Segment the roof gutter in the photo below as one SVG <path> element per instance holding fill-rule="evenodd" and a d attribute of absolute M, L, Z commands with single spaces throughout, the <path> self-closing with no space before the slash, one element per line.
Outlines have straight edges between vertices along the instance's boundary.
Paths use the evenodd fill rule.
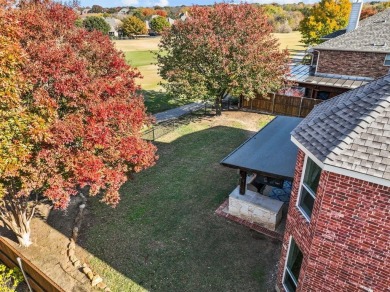
<path fill-rule="evenodd" d="M 366 50 L 356 50 L 346 49 L 342 49 L 336 48 L 338 49 L 332 48 L 313 48 L 313 50 L 317 50 L 332 51 L 352 52 L 372 53 L 377 53 L 388 54 L 390 53 L 390 49 L 386 50 L 388 51 L 384 51 Z"/>

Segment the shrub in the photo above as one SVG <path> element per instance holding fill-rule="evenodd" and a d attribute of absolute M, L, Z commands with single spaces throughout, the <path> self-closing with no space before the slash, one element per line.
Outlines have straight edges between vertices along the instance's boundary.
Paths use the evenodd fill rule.
<path fill-rule="evenodd" d="M 280 33 L 291 33 L 292 31 L 292 29 L 286 20 L 283 24 L 277 25 L 276 24 L 275 31 L 275 32 Z"/>
<path fill-rule="evenodd" d="M 4 264 L 0 264 L 0 292 L 13 292 L 20 283 L 24 281 L 24 279 L 21 271 L 17 268 L 16 267 L 12 269 L 7 268 Z"/>

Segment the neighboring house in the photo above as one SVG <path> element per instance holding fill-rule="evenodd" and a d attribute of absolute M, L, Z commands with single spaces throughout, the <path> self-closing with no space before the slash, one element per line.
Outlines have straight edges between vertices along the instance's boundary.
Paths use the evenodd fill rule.
<path fill-rule="evenodd" d="M 77 15 L 81 15 L 82 14 L 82 10 L 81 12 L 77 7 L 73 7 L 72 9 Z"/>
<path fill-rule="evenodd" d="M 169 17 L 167 17 L 167 19 L 168 23 L 172 26 L 175 22 L 175 20 Z"/>
<path fill-rule="evenodd" d="M 316 46 L 309 50 L 313 57 L 311 65 L 293 65 L 291 69 L 291 75 L 289 79 L 297 83 L 299 87 L 305 88 L 305 96 L 325 100 L 347 91 L 358 87 L 368 82 L 385 75 L 389 72 L 390 60 L 390 8 L 384 11 L 368 18 L 358 23 L 362 2 L 352 3 L 353 7 L 346 32 L 339 31 L 332 34 L 338 37 L 331 38 L 323 43 Z"/>
<path fill-rule="evenodd" d="M 118 15 L 127 15 L 129 13 L 130 9 L 128 8 L 123 8 L 118 11 Z"/>
<path fill-rule="evenodd" d="M 145 25 L 148 31 L 149 33 L 151 29 L 150 26 L 150 22 L 147 20 L 145 20 Z"/>
<path fill-rule="evenodd" d="M 376 80 L 320 104 L 293 130 L 291 140 L 298 148 L 296 165 L 278 274 L 277 291 L 388 291 L 390 280 L 390 153 L 390 74 Z M 362 45 L 351 42 L 351 48 L 361 48 L 366 44 L 370 48 L 371 38 L 366 34 L 367 40 L 361 39 Z M 379 29 L 384 24 L 377 18 Z"/>
<path fill-rule="evenodd" d="M 122 21 L 118 19 L 110 17 L 106 17 L 105 20 L 110 26 L 109 36 L 115 37 L 119 37 L 121 33 L 120 32 L 120 28 L 122 25 Z"/>
<path fill-rule="evenodd" d="M 179 14 L 179 18 L 181 21 L 185 21 L 188 17 L 188 12 L 187 11 L 183 13 L 181 13 Z"/>

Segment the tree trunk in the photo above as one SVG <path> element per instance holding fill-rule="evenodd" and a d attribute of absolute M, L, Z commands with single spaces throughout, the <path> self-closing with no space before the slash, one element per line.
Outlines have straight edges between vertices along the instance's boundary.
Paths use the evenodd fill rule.
<path fill-rule="evenodd" d="M 30 238 L 31 231 L 30 228 L 30 222 L 26 222 L 28 226 L 26 230 L 26 231 L 21 232 L 18 236 L 18 234 L 16 235 L 19 243 L 22 247 L 29 247 L 32 243 L 31 239 Z"/>
<path fill-rule="evenodd" d="M 32 243 L 30 237 L 31 232 L 30 223 L 32 218 L 34 214 L 36 205 L 29 207 L 28 204 L 28 198 L 7 198 L 7 195 L 3 200 L 0 212 L 0 218 L 9 229 L 14 232 L 17 238 L 20 245 L 24 247 L 29 247 Z"/>
<path fill-rule="evenodd" d="M 215 102 L 216 115 L 219 116 L 222 114 L 222 101 L 221 96 L 217 96 L 219 97 L 216 97 Z"/>

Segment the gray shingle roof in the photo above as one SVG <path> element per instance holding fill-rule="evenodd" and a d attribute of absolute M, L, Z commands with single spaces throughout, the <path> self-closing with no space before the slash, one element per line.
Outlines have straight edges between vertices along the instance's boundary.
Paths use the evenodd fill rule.
<path fill-rule="evenodd" d="M 354 30 L 341 35 L 316 46 L 314 49 L 355 51 L 368 52 L 375 52 L 390 53 L 390 8 L 389 8 L 360 22 L 358 28 Z"/>
<path fill-rule="evenodd" d="M 346 29 L 340 29 L 322 37 L 321 38 L 321 39 L 326 40 L 331 39 L 337 37 L 346 33 Z"/>
<path fill-rule="evenodd" d="M 292 132 L 292 136 L 319 160 L 325 164 L 384 179 L 390 180 L 390 75 L 387 75 L 358 88 L 350 91 L 317 105 L 312 111 Z"/>

